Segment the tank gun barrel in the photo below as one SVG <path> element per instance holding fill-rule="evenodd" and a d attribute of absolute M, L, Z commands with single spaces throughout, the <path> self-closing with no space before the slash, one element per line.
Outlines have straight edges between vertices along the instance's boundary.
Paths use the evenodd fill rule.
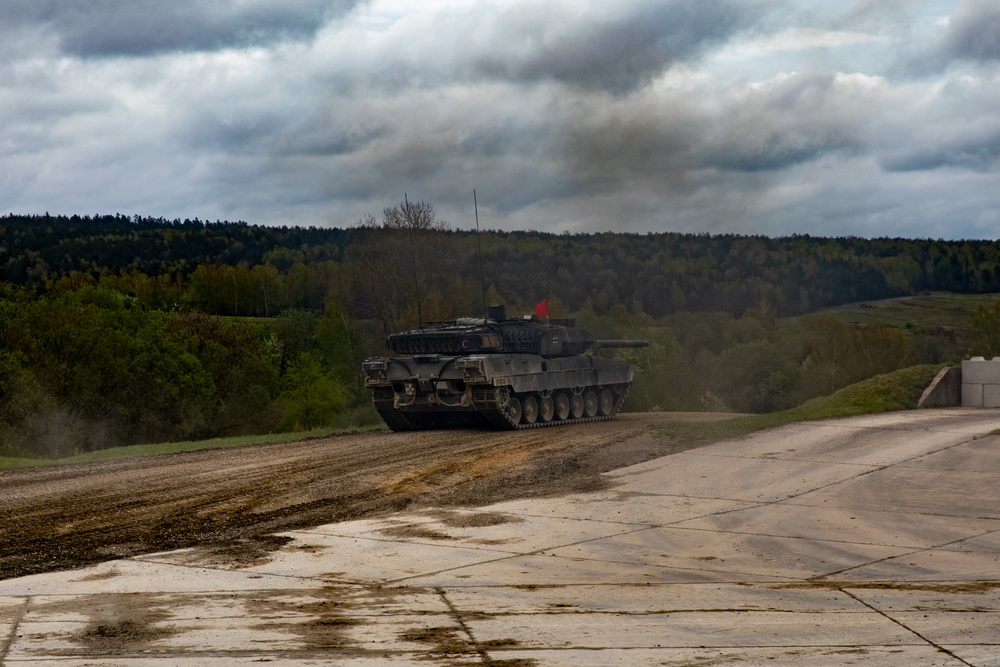
<path fill-rule="evenodd" d="M 595 340 L 589 343 L 591 348 L 638 348 L 646 347 L 649 345 L 648 341 L 642 340 Z"/>

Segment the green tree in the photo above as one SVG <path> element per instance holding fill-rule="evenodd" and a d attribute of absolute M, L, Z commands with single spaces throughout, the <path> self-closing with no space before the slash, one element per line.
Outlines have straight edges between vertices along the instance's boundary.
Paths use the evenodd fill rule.
<path fill-rule="evenodd" d="M 356 402 L 367 402 L 368 396 L 363 385 L 363 376 L 360 369 L 363 361 L 375 352 L 371 337 L 366 338 L 359 329 L 358 324 L 350 315 L 347 309 L 338 302 L 330 299 L 327 304 L 325 312 L 316 325 L 316 340 L 324 363 L 335 380 L 348 391 L 352 400 Z"/>
<path fill-rule="evenodd" d="M 700 411 L 701 383 L 691 358 L 684 352 L 672 331 L 659 327 L 626 333 L 627 335 L 648 340 L 649 346 L 644 348 L 618 350 L 615 357 L 630 364 L 636 372 L 625 409 L 632 411 Z"/>
<path fill-rule="evenodd" d="M 283 377 L 289 366 L 303 354 L 313 351 L 317 344 L 316 330 L 319 317 L 316 313 L 303 309 L 287 309 L 274 319 L 271 326 L 274 333 L 272 343 L 279 359 L 279 375 Z"/>
<path fill-rule="evenodd" d="M 25 367 L 26 360 L 21 352 L 0 349 L 0 456 L 28 455 L 30 451 L 22 436 L 24 426 L 38 410 L 44 399 L 44 393 L 31 372 Z"/>
<path fill-rule="evenodd" d="M 811 350 L 804 363 L 805 375 L 803 379 L 807 384 L 808 395 L 828 394 L 849 383 L 855 372 L 852 346 L 853 342 L 851 326 L 843 320 L 829 316 L 811 318 L 807 324 Z"/>
<path fill-rule="evenodd" d="M 228 287 L 224 270 L 220 267 L 207 264 L 199 264 L 188 279 L 182 302 L 186 307 L 216 314 L 226 312 L 228 303 L 227 296 Z"/>
<path fill-rule="evenodd" d="M 331 425 L 337 417 L 345 411 L 348 405 L 347 393 L 343 386 L 331 377 L 318 355 L 310 353 L 303 353 L 291 364 L 282 380 L 282 390 L 278 400 L 281 410 L 281 417 L 277 428 L 282 431 L 299 431 Z"/>
<path fill-rule="evenodd" d="M 720 393 L 727 405 L 736 411 L 762 413 L 791 407 L 796 402 L 793 390 L 798 382 L 798 366 L 788 355 L 788 349 L 763 340 L 740 344 L 725 351 L 719 358 L 719 366 L 725 370 L 726 381 L 720 388 Z"/>
<path fill-rule="evenodd" d="M 259 328 L 241 321 L 226 321 L 220 318 L 196 312 L 170 314 L 164 328 L 166 335 L 195 357 L 210 376 L 213 389 L 212 408 L 208 417 L 208 429 L 211 435 L 232 435 L 270 430 L 277 421 L 277 410 L 272 408 L 272 402 L 278 391 L 278 360 L 265 342 L 265 334 Z"/>

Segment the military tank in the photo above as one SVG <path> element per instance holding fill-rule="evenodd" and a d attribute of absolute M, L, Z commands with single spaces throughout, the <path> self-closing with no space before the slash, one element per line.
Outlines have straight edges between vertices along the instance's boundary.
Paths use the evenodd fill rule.
<path fill-rule="evenodd" d="M 491 306 L 487 318 L 462 318 L 389 335 L 386 344 L 393 356 L 368 358 L 362 365 L 366 386 L 372 390 L 374 407 L 393 431 L 485 424 L 500 429 L 517 429 L 611 419 L 617 414 L 625 400 L 633 378 L 633 369 L 626 363 L 585 354 L 595 348 L 631 348 L 649 345 L 642 340 L 598 340 L 568 319 L 543 320 L 537 316 L 507 317 L 504 306 Z"/>

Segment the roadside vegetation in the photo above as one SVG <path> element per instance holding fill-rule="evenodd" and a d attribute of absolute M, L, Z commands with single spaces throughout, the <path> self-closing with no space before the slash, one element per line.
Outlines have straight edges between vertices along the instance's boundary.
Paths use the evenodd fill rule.
<path fill-rule="evenodd" d="M 484 301 L 506 304 L 510 313 L 529 313 L 533 304 L 547 298 L 552 318 L 571 317 L 598 337 L 649 339 L 649 348 L 614 351 L 638 371 L 625 409 L 637 411 L 726 411 L 759 415 L 746 423 L 765 423 L 866 379 L 907 368 L 955 363 L 972 354 L 1000 355 L 1000 243 L 975 242 L 753 237 L 664 234 L 549 235 L 530 232 L 456 232 L 437 219 L 429 203 L 404 203 L 343 229 L 263 228 L 244 224 L 110 217 L 6 216 L 0 219 L 0 289 L 0 457 L 60 459 L 134 445 L 379 426 L 359 371 L 361 360 L 380 352 L 386 334 L 430 321 L 483 313 Z"/>
<path fill-rule="evenodd" d="M 942 366 L 934 365 L 921 365 L 906 368 L 864 380 L 836 391 L 832 395 L 814 398 L 797 407 L 766 414 L 744 415 L 727 420 L 704 422 L 678 422 L 658 427 L 663 436 L 678 443 L 684 449 L 723 440 L 741 437 L 758 431 L 803 421 L 845 417 L 894 411 L 916 409 L 920 397 Z"/>

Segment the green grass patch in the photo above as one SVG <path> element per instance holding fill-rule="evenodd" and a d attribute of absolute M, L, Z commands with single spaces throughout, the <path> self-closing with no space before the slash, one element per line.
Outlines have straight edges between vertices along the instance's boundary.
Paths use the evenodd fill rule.
<path fill-rule="evenodd" d="M 842 305 L 819 311 L 802 317 L 806 319 L 820 315 L 834 316 L 849 322 L 862 324 L 869 323 L 886 324 L 903 328 L 931 328 L 962 329 L 966 327 L 974 314 L 980 306 L 991 308 L 1000 297 L 998 294 L 962 294 L 943 292 L 934 292 L 927 294 Z"/>
<path fill-rule="evenodd" d="M 844 417 L 893 411 L 915 409 L 920 396 L 943 366 L 937 365 L 921 365 L 874 377 L 841 389 L 829 396 L 816 398 L 792 409 L 773 413 L 737 417 L 732 419 L 712 422 L 678 422 L 657 427 L 661 434 L 673 440 L 682 442 L 686 447 L 702 445 L 723 440 L 737 438 L 759 431 L 801 421 Z"/>
<path fill-rule="evenodd" d="M 194 441 L 149 444 L 110 448 L 59 459 L 39 459 L 0 457 L 0 470 L 17 468 L 90 463 L 101 462 L 131 457 L 160 455 L 205 450 L 288 442 L 325 437 L 339 433 L 363 432 L 383 428 L 381 425 L 343 428 L 325 428 L 300 432 L 228 437 Z"/>

